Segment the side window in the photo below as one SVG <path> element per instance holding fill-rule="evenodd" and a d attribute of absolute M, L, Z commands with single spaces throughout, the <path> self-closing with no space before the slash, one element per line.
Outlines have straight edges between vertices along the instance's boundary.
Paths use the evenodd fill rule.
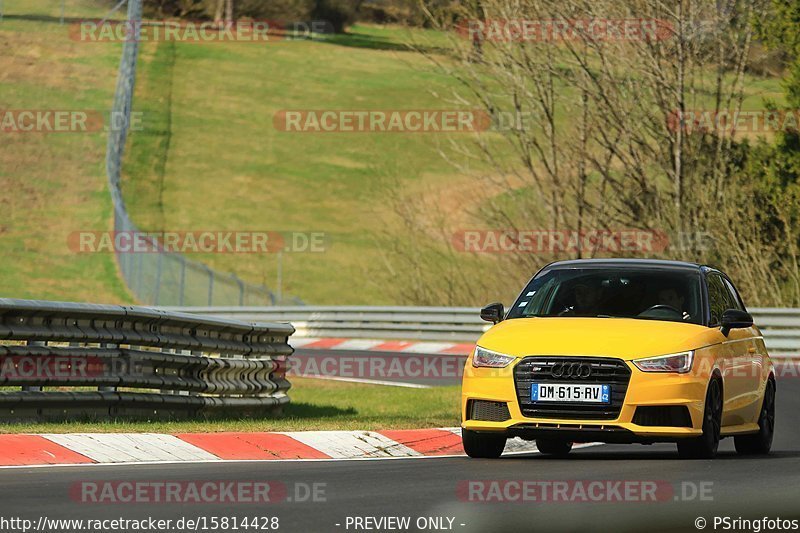
<path fill-rule="evenodd" d="M 745 311 L 741 298 L 735 288 L 729 280 L 723 278 L 724 283 L 726 288 L 728 292 L 731 303 L 731 307 L 729 308 Z"/>
<path fill-rule="evenodd" d="M 707 276 L 708 293 L 710 310 L 710 326 L 714 327 L 720 324 L 722 315 L 726 309 L 730 307 L 730 294 L 724 284 L 723 279 L 720 275 L 712 273 Z"/>

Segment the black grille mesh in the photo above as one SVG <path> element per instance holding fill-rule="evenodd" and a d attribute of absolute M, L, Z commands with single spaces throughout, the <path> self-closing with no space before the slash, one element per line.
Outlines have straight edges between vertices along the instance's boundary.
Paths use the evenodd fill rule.
<path fill-rule="evenodd" d="M 543 357 L 536 356 L 523 359 L 514 369 L 515 382 L 520 408 L 523 415 L 530 418 L 552 418 L 610 420 L 617 418 L 623 405 L 631 374 L 627 365 L 620 359 L 587 357 Z M 558 402 L 535 403 L 531 401 L 531 383 L 562 383 L 605 384 L 611 387 L 611 403 L 605 404 Z M 553 377 L 554 366 L 579 363 L 590 366 L 591 372 L 589 376 Z"/>
<path fill-rule="evenodd" d="M 469 420 L 490 421 L 501 422 L 510 419 L 510 415 L 507 404 L 503 402 L 497 402 L 481 400 L 470 400 L 469 410 Z"/>
<path fill-rule="evenodd" d="M 684 427 L 692 427 L 691 417 L 687 406 L 640 406 L 636 409 L 632 423 L 642 426 Z"/>

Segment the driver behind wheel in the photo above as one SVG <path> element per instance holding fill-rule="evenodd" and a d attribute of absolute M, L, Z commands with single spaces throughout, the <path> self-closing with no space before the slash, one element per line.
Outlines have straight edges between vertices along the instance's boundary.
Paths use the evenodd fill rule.
<path fill-rule="evenodd" d="M 658 300 L 660 305 L 666 305 L 681 313 L 683 320 L 688 320 L 690 317 L 689 313 L 684 310 L 685 297 L 674 287 L 665 287 L 658 292 Z"/>
<path fill-rule="evenodd" d="M 601 299 L 601 292 L 599 288 L 592 284 L 584 282 L 580 282 L 573 287 L 573 292 L 574 304 L 569 306 L 559 313 L 559 316 L 593 317 L 597 315 L 599 309 L 597 309 Z"/>

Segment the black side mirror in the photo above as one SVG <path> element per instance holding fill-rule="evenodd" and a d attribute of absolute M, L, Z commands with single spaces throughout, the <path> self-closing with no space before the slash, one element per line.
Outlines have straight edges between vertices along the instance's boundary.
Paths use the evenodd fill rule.
<path fill-rule="evenodd" d="M 721 320 L 721 332 L 726 336 L 728 335 L 731 329 L 748 328 L 753 326 L 754 321 L 752 315 L 747 312 L 735 309 L 729 309 L 723 312 Z"/>
<path fill-rule="evenodd" d="M 504 314 L 504 307 L 502 303 L 493 303 L 488 305 L 481 309 L 480 315 L 483 320 L 496 324 L 503 320 Z"/>

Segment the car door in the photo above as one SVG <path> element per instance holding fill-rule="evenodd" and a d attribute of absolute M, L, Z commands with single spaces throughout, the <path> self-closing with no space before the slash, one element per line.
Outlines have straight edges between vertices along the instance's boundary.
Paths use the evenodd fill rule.
<path fill-rule="evenodd" d="M 730 332 L 727 338 L 719 347 L 718 353 L 720 369 L 723 379 L 723 392 L 724 404 L 722 426 L 731 426 L 745 423 L 749 414 L 750 400 L 750 385 L 747 378 L 747 373 L 751 370 L 749 362 L 748 343 L 750 336 L 746 330 L 737 329 Z M 739 307 L 734 302 L 721 274 L 712 271 L 706 274 L 710 312 L 709 327 L 720 327 L 722 316 L 726 309 Z"/>
<path fill-rule="evenodd" d="M 737 341 L 734 345 L 737 358 L 737 368 L 742 372 L 743 402 L 747 407 L 743 409 L 743 423 L 752 422 L 757 420 L 760 408 L 762 393 L 761 386 L 765 379 L 765 366 L 766 352 L 760 332 L 756 327 L 731 330 L 729 338 Z M 732 282 L 724 275 L 723 282 L 730 297 L 731 308 L 746 311 L 744 304 L 738 292 Z"/>

